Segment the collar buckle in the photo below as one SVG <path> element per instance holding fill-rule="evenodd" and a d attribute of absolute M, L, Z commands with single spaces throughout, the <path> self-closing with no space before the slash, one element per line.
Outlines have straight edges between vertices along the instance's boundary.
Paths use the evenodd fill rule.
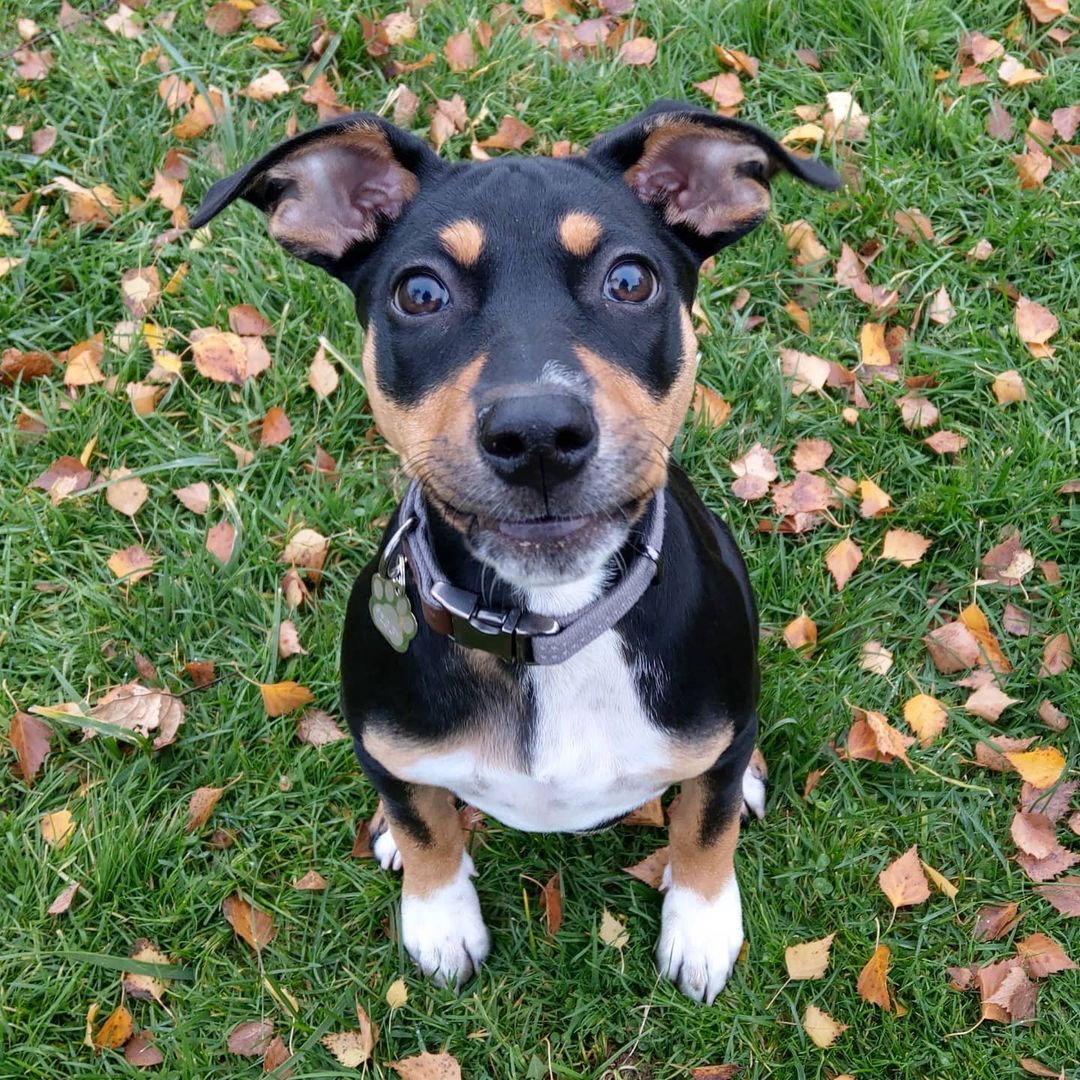
<path fill-rule="evenodd" d="M 529 664 L 534 662 L 533 637 L 557 634 L 561 628 L 557 620 L 548 616 L 526 611 L 516 607 L 506 611 L 481 607 L 478 594 L 437 580 L 431 587 L 431 596 L 450 616 L 451 636 L 460 645 L 490 653 L 503 659 Z"/>

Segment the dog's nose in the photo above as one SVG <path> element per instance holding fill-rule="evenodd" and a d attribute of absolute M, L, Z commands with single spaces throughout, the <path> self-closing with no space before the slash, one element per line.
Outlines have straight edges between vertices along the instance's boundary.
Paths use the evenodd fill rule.
<path fill-rule="evenodd" d="M 585 403 L 570 394 L 538 394 L 506 397 L 481 409 L 478 415 L 478 437 L 483 456 L 496 472 L 506 480 L 538 486 L 548 486 L 569 479 L 579 472 L 597 450 L 597 429 L 592 413 Z"/>

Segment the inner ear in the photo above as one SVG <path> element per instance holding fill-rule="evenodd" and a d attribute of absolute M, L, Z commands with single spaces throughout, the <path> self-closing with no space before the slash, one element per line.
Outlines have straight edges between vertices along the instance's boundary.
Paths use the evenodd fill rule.
<path fill-rule="evenodd" d="M 354 244 L 374 241 L 381 225 L 398 217 L 419 186 L 416 176 L 397 161 L 380 129 L 358 125 L 303 146 L 262 174 L 246 197 L 267 211 L 269 232 L 281 244 L 299 257 L 339 259 Z"/>
<path fill-rule="evenodd" d="M 668 224 L 687 226 L 702 236 L 732 233 L 740 236 L 764 220 L 770 205 L 768 180 L 777 169 L 765 148 L 735 132 L 705 128 L 700 125 L 687 123 L 667 126 L 654 131 L 646 138 L 641 158 L 623 174 L 628 184 L 643 201 L 659 205 Z"/>

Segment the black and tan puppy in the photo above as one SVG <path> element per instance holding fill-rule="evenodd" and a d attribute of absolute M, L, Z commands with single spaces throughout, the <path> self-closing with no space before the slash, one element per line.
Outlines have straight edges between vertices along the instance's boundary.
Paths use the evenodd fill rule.
<path fill-rule="evenodd" d="M 381 796 L 388 824 L 374 845 L 381 863 L 403 868 L 402 935 L 411 957 L 440 982 L 462 982 L 482 963 L 490 947 L 454 805 L 461 798 L 515 829 L 586 832 L 607 825 L 681 781 L 682 794 L 671 814 L 670 857 L 657 958 L 661 972 L 693 998 L 711 1001 L 729 977 L 744 936 L 733 858 L 744 803 L 763 813 L 764 785 L 748 768 L 757 730 L 756 614 L 743 562 L 725 526 L 705 507 L 669 455 L 695 386 L 696 346 L 690 315 L 700 262 L 763 222 L 769 207 L 769 181 L 778 170 L 827 189 L 839 181 L 823 164 L 796 156 L 752 126 L 664 100 L 598 140 L 584 156 L 448 164 L 418 139 L 373 115 L 355 114 L 289 140 L 211 189 L 191 225 L 202 225 L 238 197 L 266 212 L 271 235 L 291 252 L 338 277 L 353 291 L 366 334 L 363 368 L 374 417 L 415 482 L 350 599 L 342 647 L 343 701 L 361 765 Z"/>

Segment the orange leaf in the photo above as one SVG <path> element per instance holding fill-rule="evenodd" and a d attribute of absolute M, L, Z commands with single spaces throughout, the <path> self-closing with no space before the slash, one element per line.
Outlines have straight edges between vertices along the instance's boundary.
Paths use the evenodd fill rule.
<path fill-rule="evenodd" d="M 879 885 L 895 908 L 917 904 L 929 899 L 930 893 L 929 885 L 919 859 L 916 845 L 911 848 L 882 871 L 878 878 Z"/>
<path fill-rule="evenodd" d="M 633 66 L 647 66 L 652 64 L 657 52 L 657 42 L 647 37 L 637 37 L 622 44 L 617 57 L 621 63 Z"/>
<path fill-rule="evenodd" d="M 887 946 L 879 945 L 870 959 L 861 971 L 857 981 L 857 990 L 862 1000 L 878 1005 L 888 1012 L 893 1012 L 893 1003 L 890 997 L 887 980 L 890 951 Z"/>
<path fill-rule="evenodd" d="M 920 561 L 930 546 L 932 541 L 915 532 L 901 529 L 889 529 L 885 535 L 881 557 L 897 561 L 906 567 L 911 567 Z"/>
<path fill-rule="evenodd" d="M 281 716 L 315 700 L 314 696 L 311 691 L 291 680 L 287 680 L 271 684 L 258 684 L 263 697 L 264 705 L 269 716 L 274 717 Z"/>
<path fill-rule="evenodd" d="M 945 729 L 948 716 L 947 711 L 938 700 L 929 695 L 920 693 L 911 698 L 905 703 L 903 712 L 905 720 L 919 738 L 921 746 L 926 747 Z"/>
<path fill-rule="evenodd" d="M 223 792 L 224 788 L 207 786 L 197 788 L 191 797 L 188 809 L 188 820 L 183 831 L 190 833 L 200 828 L 207 822 Z"/>
<path fill-rule="evenodd" d="M 273 940 L 277 932 L 271 916 L 249 904 L 237 894 L 232 894 L 223 901 L 222 907 L 223 913 L 237 935 L 258 952 Z"/>
<path fill-rule="evenodd" d="M 191 347 L 197 371 L 213 381 L 237 385 L 241 385 L 247 376 L 247 352 L 239 336 L 231 332 L 212 331 L 201 336 L 193 342 Z"/>
<path fill-rule="evenodd" d="M 260 446 L 267 447 L 279 444 L 289 438 L 292 433 L 291 425 L 283 409 L 278 406 L 274 406 L 269 409 L 262 422 L 260 436 Z"/>
<path fill-rule="evenodd" d="M 834 578 L 838 591 L 842 590 L 862 560 L 862 551 L 850 538 L 845 538 L 829 550 L 825 558 L 826 565 Z"/>
<path fill-rule="evenodd" d="M 809 654 L 817 641 L 817 627 L 813 620 L 804 614 L 802 614 L 790 622 L 785 628 L 783 634 L 784 640 L 791 649 L 805 649 Z"/>
<path fill-rule="evenodd" d="M 127 1009 L 122 1005 L 116 1008 L 103 1024 L 94 1038 L 95 1049 L 115 1049 L 121 1046 L 130 1039 L 134 1031 L 132 1017 Z"/>

